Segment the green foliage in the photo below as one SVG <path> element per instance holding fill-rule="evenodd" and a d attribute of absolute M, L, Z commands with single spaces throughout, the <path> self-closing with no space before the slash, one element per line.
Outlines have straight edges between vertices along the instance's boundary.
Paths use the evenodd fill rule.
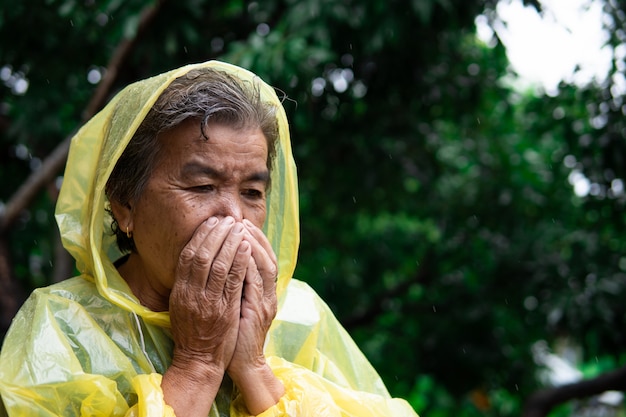
<path fill-rule="evenodd" d="M 554 341 L 566 334 L 583 348 L 588 375 L 623 364 L 626 277 L 624 196 L 611 191 L 612 181 L 625 178 L 622 98 L 610 96 L 610 85 L 576 89 L 564 85 L 558 98 L 537 97 L 512 91 L 500 82 L 508 67 L 503 46 L 487 47 L 474 37 L 474 18 L 495 2 L 448 0 L 378 1 L 291 0 L 259 2 L 190 0 L 165 2 L 120 69 L 116 89 L 132 81 L 190 62 L 217 58 L 249 68 L 284 92 L 300 179 L 302 244 L 296 277 L 310 283 L 330 305 L 381 374 L 393 394 L 406 397 L 423 416 L 518 416 L 523 398 L 538 386 L 530 348 L 536 340 Z M 1 201 L 5 202 L 57 144 L 80 125 L 85 106 L 97 86 L 86 78 L 90 71 L 104 71 L 117 45 L 138 33 L 142 10 L 155 2 L 144 0 L 119 1 L 27 0 L 0 9 L 0 67 L 7 74 L 0 89 Z M 56 190 L 52 184 L 13 228 L 10 236 L 15 275 L 30 289 L 45 284 L 54 266 L 53 204 Z M 577 198 L 569 181 L 573 169 L 583 173 L 601 190 L 597 194 Z M 25 94 L 16 88 L 19 80 L 29 81 Z M 617 2 L 613 11 L 617 20 L 623 7 Z M 623 41 L 615 30 L 613 44 Z"/>

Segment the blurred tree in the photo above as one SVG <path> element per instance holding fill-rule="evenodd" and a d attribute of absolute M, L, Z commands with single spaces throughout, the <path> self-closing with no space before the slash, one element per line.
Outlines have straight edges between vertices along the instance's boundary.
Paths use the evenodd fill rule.
<path fill-rule="evenodd" d="M 579 89 L 563 85 L 559 96 L 551 98 L 516 92 L 500 83 L 509 70 L 504 49 L 497 39 L 488 46 L 475 39 L 474 20 L 480 14 L 493 20 L 496 1 L 428 0 L 363 0 L 273 0 L 262 2 L 188 0 L 176 2 L 139 0 L 28 0 L 0 9 L 0 139 L 2 146 L 0 201 L 5 202 L 0 232 L 0 303 L 2 334 L 27 291 L 70 275 L 55 233 L 53 208 L 67 137 L 121 87 L 129 82 L 190 62 L 219 58 L 251 69 L 282 90 L 292 126 L 293 146 L 300 174 L 302 241 L 297 277 L 312 284 L 333 309 L 380 372 L 393 394 L 407 397 L 423 416 L 519 415 L 524 399 L 540 386 L 530 347 L 540 339 L 553 343 L 566 335 L 584 350 L 586 363 L 595 357 L 610 358 L 615 367 L 623 364 L 626 270 L 623 203 L 624 133 L 621 95 L 611 93 L 624 64 L 618 47 L 624 40 L 624 4 L 613 0 L 607 4 L 616 56 L 614 76 L 605 84 Z M 598 186 L 587 196 L 574 195 L 570 181 L 578 173 Z"/>

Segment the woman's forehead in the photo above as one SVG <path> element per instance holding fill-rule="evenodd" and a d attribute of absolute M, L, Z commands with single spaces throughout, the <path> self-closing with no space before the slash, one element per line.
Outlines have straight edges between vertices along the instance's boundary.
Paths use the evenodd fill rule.
<path fill-rule="evenodd" d="M 161 149 L 159 160 L 159 164 L 172 164 L 184 168 L 184 174 L 202 174 L 222 172 L 226 174 L 230 170 L 241 170 L 247 167 L 260 172 L 262 167 L 267 167 L 268 149 L 267 142 L 260 128 L 252 129 L 235 129 L 225 125 L 213 124 L 209 127 L 206 137 L 199 135 L 199 126 L 191 121 L 180 125 L 160 135 Z"/>

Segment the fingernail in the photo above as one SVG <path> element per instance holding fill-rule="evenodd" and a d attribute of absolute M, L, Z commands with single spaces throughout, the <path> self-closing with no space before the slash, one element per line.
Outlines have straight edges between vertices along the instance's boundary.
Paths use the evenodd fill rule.
<path fill-rule="evenodd" d="M 240 253 L 243 253 L 247 251 L 250 247 L 250 246 L 249 242 L 248 242 L 244 240 L 244 241 L 241 242 L 238 249 Z"/>
<path fill-rule="evenodd" d="M 254 224 L 250 221 L 248 219 L 244 219 L 243 222 L 246 227 L 250 228 L 254 227 Z"/>
<path fill-rule="evenodd" d="M 237 223 L 233 228 L 233 233 L 234 233 L 238 234 L 243 232 L 244 231 L 244 227 L 241 223 Z"/>
<path fill-rule="evenodd" d="M 211 217 L 207 220 L 207 224 L 210 226 L 214 226 L 218 223 L 218 219 L 215 217 Z"/>
<path fill-rule="evenodd" d="M 224 218 L 224 223 L 227 225 L 231 225 L 235 223 L 235 221 L 232 217 L 228 216 L 229 217 Z"/>

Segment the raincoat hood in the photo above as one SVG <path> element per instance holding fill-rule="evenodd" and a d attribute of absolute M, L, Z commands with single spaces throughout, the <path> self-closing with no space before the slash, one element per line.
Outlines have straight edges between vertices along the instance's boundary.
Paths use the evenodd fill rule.
<path fill-rule="evenodd" d="M 273 88 L 252 73 L 236 66 L 217 61 L 189 65 L 130 85 L 117 94 L 108 105 L 81 128 L 72 140 L 64 177 L 55 213 L 64 246 L 76 260 L 78 269 L 83 276 L 94 281 L 100 294 L 110 302 L 139 315 L 149 322 L 169 328 L 169 313 L 152 311 L 141 305 L 117 272 L 113 263 L 123 255 L 118 248 L 111 228 L 112 218 L 106 209 L 108 202 L 105 193 L 105 185 L 117 161 L 152 106 L 166 87 L 175 79 L 194 69 L 209 68 L 222 71 L 258 86 L 263 100 L 274 104 L 277 109 L 279 136 L 271 176 L 271 184 L 267 199 L 267 216 L 263 229 L 277 255 L 279 271 L 277 290 L 279 295 L 284 292 L 295 269 L 299 240 L 298 197 L 296 170 L 292 155 L 287 118 L 283 107 Z"/>

